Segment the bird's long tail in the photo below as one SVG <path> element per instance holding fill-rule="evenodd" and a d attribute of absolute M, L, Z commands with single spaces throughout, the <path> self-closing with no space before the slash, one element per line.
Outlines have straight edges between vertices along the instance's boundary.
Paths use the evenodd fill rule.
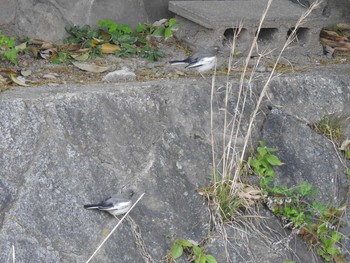
<path fill-rule="evenodd" d="M 87 204 L 83 206 L 85 207 L 83 208 L 88 209 L 98 209 L 100 206 L 100 204 Z"/>
<path fill-rule="evenodd" d="M 168 62 L 172 65 L 178 65 L 187 64 L 189 63 L 183 60 L 173 60 L 175 61 L 170 61 Z"/>

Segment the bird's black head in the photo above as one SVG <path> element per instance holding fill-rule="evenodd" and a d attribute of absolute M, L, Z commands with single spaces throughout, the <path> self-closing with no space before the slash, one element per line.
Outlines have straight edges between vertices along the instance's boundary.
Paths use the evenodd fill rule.
<path fill-rule="evenodd" d="M 130 198 L 134 195 L 134 191 L 130 189 L 127 190 L 122 193 L 127 197 L 131 197 Z"/>

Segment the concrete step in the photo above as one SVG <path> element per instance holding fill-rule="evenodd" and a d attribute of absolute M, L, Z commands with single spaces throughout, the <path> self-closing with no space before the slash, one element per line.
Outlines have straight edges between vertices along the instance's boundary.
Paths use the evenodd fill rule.
<path fill-rule="evenodd" d="M 195 46 L 203 46 L 214 45 L 225 46 L 232 38 L 233 34 L 238 30 L 239 24 L 242 20 L 243 28 L 239 37 L 238 47 L 243 48 L 242 53 L 246 52 L 249 45 L 254 37 L 263 12 L 267 4 L 267 0 L 248 0 L 244 1 L 240 0 L 232 1 L 169 1 L 169 10 L 175 14 L 179 23 L 183 25 L 183 29 L 176 35 L 183 39 L 189 44 Z M 305 13 L 306 9 L 287 0 L 274 0 L 271 5 L 265 18 L 261 31 L 259 35 L 260 47 L 265 48 L 270 47 L 277 50 L 281 48 L 287 38 L 292 31 L 300 17 Z M 320 31 L 326 24 L 325 19 L 319 15 L 311 14 L 297 32 L 297 38 L 292 44 L 288 51 L 294 50 L 302 55 L 308 54 L 314 54 L 321 55 L 323 52 L 322 47 L 319 42 L 319 35 Z"/>

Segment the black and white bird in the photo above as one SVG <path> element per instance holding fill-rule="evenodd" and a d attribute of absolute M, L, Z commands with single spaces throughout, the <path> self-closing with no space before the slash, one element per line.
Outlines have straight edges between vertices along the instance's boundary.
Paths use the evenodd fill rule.
<path fill-rule="evenodd" d="M 84 205 L 85 210 L 86 209 L 97 209 L 102 211 L 106 211 L 115 216 L 124 214 L 131 208 L 132 204 L 132 197 L 134 193 L 131 189 L 126 191 L 118 194 L 112 195 L 99 203 L 95 204 L 88 204 Z"/>
<path fill-rule="evenodd" d="M 202 73 L 211 69 L 214 67 L 216 62 L 217 58 L 216 56 L 219 50 L 219 46 L 213 46 L 208 49 L 198 52 L 187 58 L 183 60 L 176 60 L 168 62 L 172 65 L 186 65 L 185 68 L 192 69 L 196 69 L 203 77 Z"/>

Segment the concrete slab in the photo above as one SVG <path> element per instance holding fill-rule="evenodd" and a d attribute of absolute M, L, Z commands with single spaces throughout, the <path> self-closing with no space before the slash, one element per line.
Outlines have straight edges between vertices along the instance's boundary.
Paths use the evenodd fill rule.
<path fill-rule="evenodd" d="M 242 55 L 246 55 L 255 36 L 262 15 L 267 5 L 268 0 L 261 0 L 257 1 L 249 0 L 237 0 L 233 1 L 169 1 L 169 10 L 176 14 L 177 21 L 182 25 L 182 29 L 176 33 L 177 37 L 196 49 L 212 45 L 217 45 L 225 48 L 230 45 L 233 36 L 237 31 L 241 21 L 243 24 L 243 28 L 236 42 L 236 46 Z M 306 11 L 306 9 L 287 0 L 274 0 L 271 5 L 264 20 L 261 31 L 258 36 L 258 48 L 257 53 L 261 50 L 274 50 L 273 53 L 277 53 L 281 49 L 289 35 L 290 35 L 299 19 Z M 319 34 L 322 28 L 327 24 L 327 20 L 323 17 L 316 13 L 310 14 L 297 31 L 295 40 L 288 48 L 285 53 L 292 57 L 296 56 L 319 55 L 323 55 L 323 49 L 319 42 Z"/>
<path fill-rule="evenodd" d="M 261 0 L 257 1 L 169 1 L 169 10 L 174 13 L 199 24 L 209 29 L 213 29 L 222 26 L 229 26 L 235 23 L 242 21 L 251 25 L 256 24 L 257 25 L 266 6 L 268 1 L 266 0 Z M 287 21 L 296 22 L 305 11 L 304 8 L 289 1 L 274 0 L 276 1 L 273 1 L 265 19 L 265 22 Z"/>

